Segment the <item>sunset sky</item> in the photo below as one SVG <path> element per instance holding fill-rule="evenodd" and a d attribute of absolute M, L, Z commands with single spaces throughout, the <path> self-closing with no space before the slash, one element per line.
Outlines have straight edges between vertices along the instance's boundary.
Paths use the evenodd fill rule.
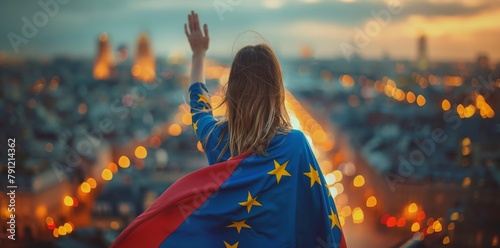
<path fill-rule="evenodd" d="M 30 38 L 25 37 L 28 43 L 18 43 L 19 53 L 15 53 L 9 37 L 9 32 L 23 37 L 23 16 L 32 21 L 43 8 L 35 1 L 24 1 L 8 0 L 1 3 L 0 18 L 0 52 L 9 56 L 49 57 L 56 55 L 67 55 L 90 58 L 94 56 L 99 33 L 108 32 L 114 50 L 123 44 L 134 51 L 137 35 L 144 31 L 150 35 L 155 53 L 162 56 L 177 52 L 186 53 L 190 51 L 182 28 L 190 9 L 198 10 L 201 20 L 209 25 L 211 40 L 209 55 L 230 56 L 234 49 L 256 41 L 247 35 L 237 39 L 238 35 L 247 30 L 253 30 L 264 36 L 281 56 L 296 57 L 300 55 L 300 48 L 306 45 L 313 49 L 315 58 L 330 58 L 343 56 L 340 44 L 349 44 L 356 46 L 353 42 L 357 30 L 364 30 L 368 23 L 375 24 L 373 14 L 384 10 L 391 14 L 389 22 L 376 30 L 365 46 L 357 51 L 365 58 L 380 58 L 385 53 L 394 58 L 412 59 L 416 57 L 417 36 L 425 33 L 428 38 L 428 56 L 433 61 L 452 60 L 474 61 L 479 53 L 488 54 L 494 62 L 500 62 L 500 1 L 484 0 L 307 0 L 146 0 L 85 1 L 67 0 L 67 4 L 59 4 L 59 10 Z M 388 6 L 400 4 L 398 13 L 388 12 Z M 215 6 L 227 9 L 218 11 Z M 40 0 L 47 3 L 56 0 Z"/>

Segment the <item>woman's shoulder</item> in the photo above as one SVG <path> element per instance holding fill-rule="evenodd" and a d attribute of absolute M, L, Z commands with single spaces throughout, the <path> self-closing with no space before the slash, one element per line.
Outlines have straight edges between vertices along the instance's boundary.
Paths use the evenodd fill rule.
<path fill-rule="evenodd" d="M 301 143 L 306 141 L 306 137 L 302 131 L 297 129 L 291 129 L 290 131 L 278 133 L 275 138 L 273 143 L 283 144 L 284 143 L 297 145 Z"/>

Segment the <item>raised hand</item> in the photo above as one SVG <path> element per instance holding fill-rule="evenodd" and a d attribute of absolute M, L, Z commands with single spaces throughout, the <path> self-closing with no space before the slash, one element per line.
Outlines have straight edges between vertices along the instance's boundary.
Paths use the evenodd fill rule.
<path fill-rule="evenodd" d="M 184 24 L 185 33 L 187 37 L 194 55 L 203 54 L 203 56 L 208 49 L 209 45 L 209 39 L 208 28 L 207 24 L 203 24 L 203 33 L 201 30 L 197 12 L 192 11 L 188 16 L 188 24 Z M 189 31 L 187 30 L 189 25 Z"/>

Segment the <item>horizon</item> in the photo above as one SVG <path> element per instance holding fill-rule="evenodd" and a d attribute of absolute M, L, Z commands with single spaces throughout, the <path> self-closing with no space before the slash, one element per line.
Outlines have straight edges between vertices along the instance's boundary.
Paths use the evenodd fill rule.
<path fill-rule="evenodd" d="M 237 1 L 229 2 L 221 0 L 209 3 L 201 1 L 179 2 L 153 0 L 137 2 L 130 0 L 123 2 L 79 2 L 67 0 L 39 1 L 44 4 L 10 1 L 6 2 L 0 17 L 0 32 L 4 38 L 0 40 L 0 52 L 4 57 L 47 58 L 59 56 L 92 58 L 96 55 L 97 39 L 102 32 L 108 33 L 113 51 L 121 45 L 134 52 L 137 36 L 146 32 L 151 38 L 151 47 L 159 57 L 174 53 L 188 54 L 189 48 L 182 27 L 188 12 L 195 3 L 200 14 L 201 22 L 209 25 L 211 44 L 209 56 L 230 58 L 236 47 L 257 42 L 268 41 L 281 58 L 300 58 L 302 48 L 309 49 L 313 57 L 320 59 L 334 59 L 356 51 L 365 60 L 381 59 L 386 55 L 395 60 L 414 60 L 417 56 L 418 37 L 424 34 L 427 38 L 427 55 L 430 61 L 473 61 L 481 54 L 486 54 L 494 64 L 500 62 L 500 30 L 493 24 L 500 19 L 500 3 L 483 0 L 472 3 L 462 0 L 440 2 L 433 0 L 414 2 L 404 1 L 354 0 L 330 1 L 310 0 Z M 254 30 L 264 37 L 248 36 L 246 30 Z M 254 18 L 257 12 L 260 18 Z"/>

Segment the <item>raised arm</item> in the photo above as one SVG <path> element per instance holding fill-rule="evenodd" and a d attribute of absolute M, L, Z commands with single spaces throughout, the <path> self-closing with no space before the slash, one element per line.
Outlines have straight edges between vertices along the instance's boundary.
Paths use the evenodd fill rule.
<path fill-rule="evenodd" d="M 187 37 L 191 47 L 193 53 L 192 56 L 192 60 L 191 83 L 198 82 L 205 83 L 204 66 L 204 62 L 207 50 L 209 46 L 209 41 L 208 28 L 207 24 L 203 24 L 203 33 L 201 29 L 197 12 L 192 11 L 188 16 L 188 24 L 184 24 L 185 33 Z"/>

